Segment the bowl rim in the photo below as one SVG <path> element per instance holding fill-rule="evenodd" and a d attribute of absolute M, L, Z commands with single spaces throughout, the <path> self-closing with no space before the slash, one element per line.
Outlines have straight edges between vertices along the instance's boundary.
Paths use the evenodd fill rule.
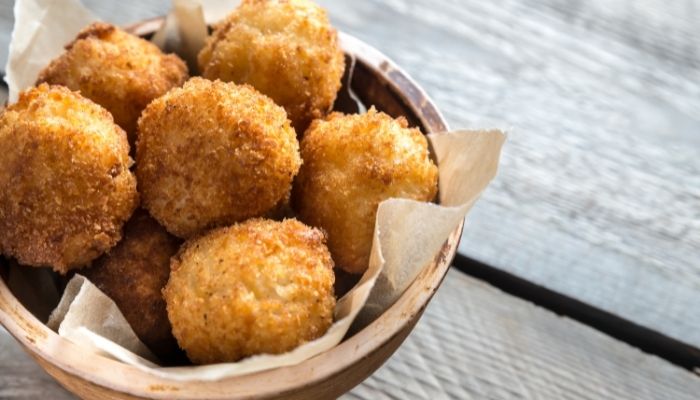
<path fill-rule="evenodd" d="M 330 350 L 298 364 L 235 377 L 211 381 L 177 381 L 150 374 L 138 368 L 98 354 L 84 352 L 83 348 L 58 335 L 30 313 L 11 293 L 4 280 L 0 278 L 0 323 L 50 374 L 47 364 L 76 379 L 87 382 L 112 392 L 146 398 L 191 398 L 195 399 L 266 398 L 292 394 L 342 375 L 352 380 L 341 386 L 346 389 L 351 388 L 373 373 L 395 350 L 410 332 L 444 278 L 455 255 L 464 225 L 463 220 L 451 233 L 433 261 L 423 269 L 396 302 L 374 321 Z M 380 75 L 393 93 L 399 96 L 407 107 L 413 109 L 427 133 L 439 133 L 447 130 L 446 122 L 432 101 L 418 84 L 389 58 L 371 46 L 348 34 L 338 32 L 344 52 L 353 54 L 358 62 L 364 63 Z M 127 31 L 141 36 L 154 32 L 163 23 L 164 17 L 157 17 L 125 27 Z M 359 362 L 370 359 L 376 350 L 390 347 L 389 354 L 358 373 L 347 372 Z"/>

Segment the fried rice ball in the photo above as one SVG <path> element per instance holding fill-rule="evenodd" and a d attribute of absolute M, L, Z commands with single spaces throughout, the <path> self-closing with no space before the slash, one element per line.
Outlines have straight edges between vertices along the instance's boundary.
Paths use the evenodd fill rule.
<path fill-rule="evenodd" d="M 330 24 L 324 9 L 308 0 L 244 0 L 238 8 L 222 22 L 217 25 L 198 58 L 199 68 L 205 78 L 250 84 L 285 108 L 300 137 L 311 121 L 324 116 L 332 107 L 339 89 L 345 66 L 343 53 L 339 45 L 336 31 Z"/>
<path fill-rule="evenodd" d="M 230 227 L 218 229 L 185 244 L 171 262 L 171 275 L 164 292 L 168 313 L 175 337 L 192 362 L 199 364 L 229 362 L 257 354 L 277 354 L 285 352 L 323 335 L 332 323 L 335 304 L 333 263 L 322 232 L 290 218 L 282 222 L 260 219 L 253 219 Z"/>
<path fill-rule="evenodd" d="M 113 122 L 112 116 L 102 107 L 63 87 L 43 84 L 20 94 L 18 102 L 7 107 L 0 115 L 0 219 L 0 251 L 7 256 L 16 257 L 21 264 L 35 266 L 51 266 L 56 271 L 65 274 L 68 270 L 83 267 L 112 247 L 119 241 L 123 224 L 128 220 L 138 203 L 135 177 L 129 170 L 131 163 L 126 133 Z"/>
<path fill-rule="evenodd" d="M 181 88 L 176 89 L 151 103 L 144 112 L 139 122 L 139 140 L 137 146 L 137 175 L 145 209 L 171 233 L 182 238 L 188 238 L 207 229 L 227 225 L 253 217 L 264 216 L 289 194 L 293 177 L 297 174 L 301 161 L 297 139 L 283 109 L 249 86 L 193 78 Z"/>
<path fill-rule="evenodd" d="M 409 129 L 405 118 L 394 119 L 372 108 L 364 115 L 331 114 L 327 119 L 314 121 L 301 142 L 301 152 L 304 163 L 294 185 L 293 204 L 302 221 L 325 230 L 328 234 L 329 247 L 335 261 L 339 267 L 350 273 L 362 273 L 367 269 L 371 250 L 377 207 L 381 201 L 391 198 L 404 198 L 422 201 L 431 201 L 437 193 L 438 169 L 430 159 L 427 141 L 418 129 Z"/>
<path fill-rule="evenodd" d="M 124 239 L 114 248 L 94 262 L 93 266 L 80 272 L 114 301 L 139 338 L 160 358 L 164 360 L 170 359 L 178 353 L 178 346 L 171 332 L 171 326 L 167 316 L 165 303 L 161 292 L 168 280 L 170 273 L 170 258 L 179 250 L 180 240 L 172 236 L 143 210 L 137 210 L 124 228 Z"/>
<path fill-rule="evenodd" d="M 64 53 L 49 64 L 39 75 L 38 82 L 61 85 L 80 92 L 84 96 L 103 106 L 113 115 L 115 122 L 126 131 L 131 145 L 135 144 L 135 138 L 137 121 L 143 109 L 153 100 L 171 89 L 182 85 L 188 78 L 187 68 L 184 62 L 174 54 L 165 55 L 153 44 L 106 23 L 96 22 L 83 29 L 72 43 L 68 44 Z"/>

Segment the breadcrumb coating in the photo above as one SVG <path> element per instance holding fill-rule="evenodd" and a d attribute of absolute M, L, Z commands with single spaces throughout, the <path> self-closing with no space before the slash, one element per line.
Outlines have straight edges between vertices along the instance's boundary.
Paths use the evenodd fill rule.
<path fill-rule="evenodd" d="M 333 113 L 324 120 L 316 120 L 307 131 L 301 143 L 301 152 L 304 163 L 295 182 L 292 197 L 293 205 L 301 220 L 310 225 L 324 229 L 328 234 L 329 248 L 337 265 L 346 271 L 355 274 L 364 272 L 368 266 L 372 243 L 377 207 L 381 201 L 391 198 L 404 198 L 430 202 L 435 196 L 437 191 L 438 169 L 429 157 L 427 140 L 417 128 L 409 128 L 405 118 L 394 119 L 372 108 L 364 115 L 346 115 Z"/>
<path fill-rule="evenodd" d="M 291 183 L 301 164 L 297 139 L 283 109 L 249 86 L 193 78 L 181 88 L 175 89 L 150 104 L 139 121 L 139 140 L 137 146 L 137 174 L 144 207 L 171 233 L 182 238 L 188 238 L 205 230 L 264 215 L 275 207 L 291 191 Z"/>
<path fill-rule="evenodd" d="M 16 257 L 21 264 L 36 266 L 49 266 L 61 273 L 87 265 L 117 243 L 121 237 L 122 226 L 136 208 L 138 201 L 135 176 L 129 171 L 132 161 L 129 157 L 129 147 L 125 132 L 114 123 L 111 115 L 103 108 L 64 87 L 42 84 L 20 94 L 18 102 L 7 107 L 0 116 L 0 251 L 7 256 Z"/>
<path fill-rule="evenodd" d="M 237 9 L 215 28 L 198 58 L 200 71 L 205 78 L 250 84 L 285 108 L 297 132 L 301 135 L 313 119 L 320 118 L 331 110 L 340 86 L 345 66 L 343 53 L 339 44 L 336 31 L 330 24 L 325 10 L 308 0 L 244 0 Z"/>
<path fill-rule="evenodd" d="M 94 262 L 92 267 L 84 269 L 81 273 L 114 301 L 139 338 L 162 360 L 168 360 L 177 356 L 178 346 L 171 332 L 171 327 L 167 315 L 165 303 L 161 292 L 168 280 L 170 273 L 170 259 L 179 249 L 180 241 L 172 236 L 143 210 L 137 210 L 124 227 L 124 238 L 117 246 Z"/>
<path fill-rule="evenodd" d="M 82 95 L 105 107 L 113 116 L 116 123 L 125 130 L 132 146 L 136 140 L 135 136 L 137 121 L 143 109 L 153 100 L 171 89 L 182 85 L 188 78 L 187 66 L 176 54 L 164 54 L 153 44 L 106 23 L 96 22 L 83 29 L 72 43 L 68 44 L 64 53 L 53 61 L 39 74 L 38 82 L 67 86 L 71 90 L 80 91 Z"/>
<path fill-rule="evenodd" d="M 322 232 L 291 219 L 282 222 L 260 219 L 253 219 L 233 226 L 212 231 L 206 235 L 187 242 L 172 260 L 170 279 L 164 291 L 168 314 L 173 327 L 173 333 L 192 362 L 199 364 L 237 361 L 242 358 L 263 353 L 276 354 L 289 351 L 301 344 L 322 336 L 332 323 L 335 304 L 333 264 Z"/>

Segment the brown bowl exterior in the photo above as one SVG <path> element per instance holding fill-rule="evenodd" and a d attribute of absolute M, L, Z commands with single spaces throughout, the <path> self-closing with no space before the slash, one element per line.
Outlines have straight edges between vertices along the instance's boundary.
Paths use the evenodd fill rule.
<path fill-rule="evenodd" d="M 455 254 L 464 224 L 460 224 L 450 235 L 437 256 L 419 275 L 397 302 L 375 321 L 331 350 L 300 364 L 217 381 L 180 382 L 157 377 L 125 364 L 99 355 L 86 353 L 78 346 L 59 336 L 34 317 L 12 294 L 4 281 L 0 277 L 0 322 L 41 366 L 63 386 L 83 398 L 92 399 L 331 399 L 343 394 L 367 378 L 387 360 L 411 332 L 445 275 Z M 356 60 L 352 89 L 365 104 L 374 104 L 377 108 L 393 116 L 404 115 L 412 126 L 419 126 L 424 133 L 447 131 L 445 121 L 422 89 L 391 61 L 377 50 L 346 34 L 341 34 L 341 42 L 346 53 L 355 56 Z M 133 33 L 144 36 L 151 34 L 161 25 L 163 19 L 152 19 L 127 28 Z"/>

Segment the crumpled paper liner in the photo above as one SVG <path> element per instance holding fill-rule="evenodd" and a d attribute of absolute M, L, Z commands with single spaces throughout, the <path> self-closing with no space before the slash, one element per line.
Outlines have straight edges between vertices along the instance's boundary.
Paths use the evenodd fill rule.
<path fill-rule="evenodd" d="M 166 52 L 177 52 L 180 57 L 186 62 L 191 75 L 198 70 L 197 63 L 197 57 L 199 52 L 204 46 L 206 37 L 208 33 L 203 10 L 201 4 L 195 1 L 187 0 L 173 0 L 173 9 L 166 17 L 163 26 L 154 35 L 151 40 L 156 45 Z"/>
<path fill-rule="evenodd" d="M 254 356 L 235 363 L 180 367 L 161 367 L 154 363 L 155 358 L 138 339 L 114 303 L 84 277 L 77 275 L 69 283 L 59 304 L 50 317 L 49 325 L 61 335 L 91 351 L 111 357 L 158 376 L 176 380 L 215 380 L 283 366 L 294 365 L 332 348 L 342 340 L 355 319 L 360 326 L 373 320 L 394 303 L 426 265 L 433 260 L 449 235 L 459 224 L 496 173 L 499 155 L 506 136 L 499 131 L 457 131 L 448 133 L 428 135 L 439 167 L 440 205 L 404 199 L 390 199 L 381 203 L 378 209 L 369 267 L 355 286 L 336 303 L 334 323 L 325 335 L 284 354 Z M 60 7 L 50 0 L 16 0 L 15 11 L 17 18 L 9 56 L 6 80 L 10 86 L 11 99 L 16 99 L 18 91 L 33 85 L 39 70 L 63 51 L 63 46 L 72 40 L 79 30 L 95 20 L 76 0 L 62 0 Z M 184 46 L 191 55 L 196 55 L 196 47 L 203 43 L 203 20 L 210 22 L 223 15 L 219 12 L 211 12 L 210 3 L 227 9 L 232 3 L 222 0 L 211 1 L 174 0 L 174 8 L 163 27 L 154 37 L 165 46 Z"/>
<path fill-rule="evenodd" d="M 71 280 L 66 287 L 59 303 L 48 318 L 47 326 L 56 331 L 62 336 L 70 338 L 76 343 L 91 347 L 92 351 L 101 352 L 102 344 L 94 332 L 105 338 L 109 338 L 116 344 L 123 348 L 130 349 L 144 358 L 155 362 L 157 359 L 151 352 L 137 337 L 115 303 L 82 275 L 77 274 Z M 84 308 L 96 310 L 100 312 L 84 312 Z"/>
<path fill-rule="evenodd" d="M 12 103 L 17 100 L 19 92 L 34 85 L 40 71 L 52 60 L 64 51 L 64 46 L 72 41 L 80 30 L 89 23 L 99 20 L 76 0 L 57 1 L 53 0 L 16 0 L 14 7 L 15 21 L 10 43 L 8 59 L 5 69 L 6 74 L 4 79 L 8 86 L 9 91 L 8 102 Z"/>

